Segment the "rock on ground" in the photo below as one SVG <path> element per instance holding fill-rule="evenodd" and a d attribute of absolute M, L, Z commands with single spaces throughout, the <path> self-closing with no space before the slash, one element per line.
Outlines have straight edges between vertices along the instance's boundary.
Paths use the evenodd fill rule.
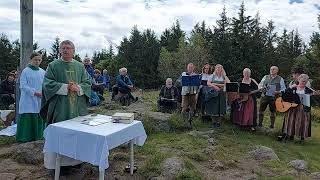
<path fill-rule="evenodd" d="M 17 175 L 12 173 L 0 173 L 0 180 L 15 180 L 17 177 Z"/>
<path fill-rule="evenodd" d="M 320 180 L 320 172 L 313 172 L 315 173 L 311 173 L 311 178 L 315 180 Z"/>
<path fill-rule="evenodd" d="M 224 169 L 224 165 L 218 160 L 209 160 L 209 165 L 211 169 L 216 170 L 223 170 Z"/>
<path fill-rule="evenodd" d="M 188 134 L 195 137 L 199 137 L 208 138 L 208 142 L 211 143 L 215 144 L 213 143 L 215 143 L 214 139 L 209 138 L 212 137 L 213 137 L 214 133 L 214 130 L 205 131 L 201 131 L 193 130 L 195 131 L 190 131 Z"/>
<path fill-rule="evenodd" d="M 165 179 L 174 179 L 178 174 L 180 172 L 184 170 L 184 164 L 183 160 L 180 159 L 176 157 L 173 157 L 166 159 L 164 163 L 163 168 L 162 177 Z"/>
<path fill-rule="evenodd" d="M 154 132 L 169 132 L 170 130 L 169 117 L 170 119 L 171 114 L 164 113 L 160 112 L 149 112 L 146 114 L 144 114 L 143 118 L 142 116 L 142 122 L 143 122 L 147 119 L 143 119 L 144 118 L 148 118 L 152 124 L 152 129 L 153 127 Z"/>
<path fill-rule="evenodd" d="M 307 162 L 303 160 L 292 160 L 294 161 L 290 161 L 289 164 L 289 165 L 297 170 L 306 170 L 307 168 Z"/>
<path fill-rule="evenodd" d="M 43 152 L 43 146 L 44 142 L 42 141 L 33 141 L 35 142 L 30 142 L 19 144 L 13 147 L 11 153 L 12 157 L 18 161 L 16 162 L 22 163 L 35 165 L 44 163 L 43 162 L 43 155 L 42 150 Z"/>
<path fill-rule="evenodd" d="M 253 156 L 256 160 L 279 160 L 279 159 L 276 153 L 271 148 L 263 146 L 260 146 L 255 150 L 248 153 Z"/>

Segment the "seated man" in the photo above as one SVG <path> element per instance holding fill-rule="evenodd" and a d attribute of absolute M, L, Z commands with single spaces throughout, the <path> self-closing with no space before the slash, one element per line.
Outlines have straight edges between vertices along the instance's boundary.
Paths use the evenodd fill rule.
<path fill-rule="evenodd" d="M 172 85 L 172 80 L 171 78 L 167 78 L 166 83 L 166 85 L 161 88 L 158 101 L 158 110 L 161 112 L 171 112 L 176 110 L 177 108 L 177 100 L 179 93 L 177 88 L 173 86 Z"/>
<path fill-rule="evenodd" d="M 6 80 L 2 81 L 0 86 L 0 91 L 1 107 L 2 105 L 1 110 L 2 108 L 6 109 L 9 109 L 9 106 L 15 103 L 15 74 L 10 72 L 11 73 L 8 73 Z"/>
<path fill-rule="evenodd" d="M 127 70 L 124 66 L 123 68 L 119 69 L 119 74 L 116 78 L 117 87 L 118 91 L 119 92 L 124 95 L 128 95 L 129 98 L 134 102 L 138 100 L 138 97 L 135 97 L 135 99 L 131 93 L 132 88 L 133 90 L 133 84 L 130 79 L 130 78 L 127 74 Z M 114 97 L 117 93 L 114 95 L 113 95 Z"/>

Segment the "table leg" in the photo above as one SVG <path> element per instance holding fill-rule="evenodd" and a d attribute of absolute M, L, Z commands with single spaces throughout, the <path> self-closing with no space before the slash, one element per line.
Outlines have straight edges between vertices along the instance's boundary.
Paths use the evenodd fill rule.
<path fill-rule="evenodd" d="M 130 140 L 130 174 L 133 175 L 134 165 L 134 157 L 133 144 L 134 144 L 133 140 Z"/>
<path fill-rule="evenodd" d="M 55 180 L 59 180 L 60 172 L 60 166 L 61 156 L 57 153 L 56 152 L 56 157 L 55 172 Z"/>
<path fill-rule="evenodd" d="M 104 180 L 105 174 L 105 169 L 101 169 L 99 166 L 99 180 Z"/>

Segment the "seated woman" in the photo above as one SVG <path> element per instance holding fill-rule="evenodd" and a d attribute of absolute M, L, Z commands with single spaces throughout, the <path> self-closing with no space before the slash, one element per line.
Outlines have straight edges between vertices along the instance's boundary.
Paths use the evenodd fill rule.
<path fill-rule="evenodd" d="M 201 76 L 201 84 L 199 90 L 197 101 L 197 111 L 199 114 L 200 112 L 203 119 L 205 115 L 204 109 L 205 111 L 205 96 L 206 92 L 210 89 L 207 85 L 207 82 L 211 74 L 211 67 L 208 63 L 203 66 Z"/>
<path fill-rule="evenodd" d="M 168 112 L 170 113 L 176 110 L 177 108 L 177 100 L 179 93 L 177 88 L 172 85 L 172 80 L 171 78 L 167 78 L 166 83 L 166 85 L 161 88 L 158 101 L 157 102 L 158 106 L 158 110 L 161 112 Z"/>
<path fill-rule="evenodd" d="M 131 93 L 131 91 L 134 87 L 132 82 L 131 82 L 130 78 L 127 74 L 127 70 L 124 66 L 123 68 L 119 69 L 119 74 L 116 78 L 117 88 L 116 88 L 118 92 L 117 93 L 119 92 L 124 95 L 128 95 L 129 99 L 130 99 L 134 102 L 138 100 L 138 97 L 134 97 Z M 114 93 L 116 93 L 115 91 Z M 113 96 L 115 96 L 114 94 Z"/>
<path fill-rule="evenodd" d="M 216 128 L 216 127 L 220 127 L 222 116 L 226 115 L 226 94 L 224 90 L 225 84 L 230 82 L 229 78 L 227 77 L 222 65 L 218 64 L 217 64 L 213 73 L 209 78 L 207 82 L 208 87 L 212 88 L 211 89 L 206 95 L 205 100 L 205 113 L 210 116 L 214 117 L 213 127 Z"/>
<path fill-rule="evenodd" d="M 249 127 L 253 131 L 254 131 L 256 126 L 257 126 L 257 105 L 256 96 L 254 93 L 252 94 L 247 93 L 248 97 L 248 98 L 245 102 L 244 100 L 240 98 L 236 100 L 232 103 L 231 110 L 231 116 L 233 123 L 234 123 L 242 127 L 248 128 Z M 251 71 L 248 67 L 243 70 L 243 78 L 238 82 L 248 85 L 249 92 L 250 91 L 257 90 L 258 88 L 258 84 L 255 80 L 250 77 L 251 73 Z"/>
<path fill-rule="evenodd" d="M 300 142 L 303 142 L 305 138 L 310 137 L 311 137 L 311 107 L 305 105 L 301 102 L 299 102 L 300 100 L 299 96 L 306 95 L 312 95 L 313 91 L 305 85 L 307 84 L 309 80 L 309 76 L 305 74 L 301 74 L 298 78 L 298 85 L 295 87 L 289 88 L 284 91 L 286 92 L 282 92 L 282 100 L 287 101 L 284 95 L 290 94 L 292 95 L 290 99 L 289 97 L 289 102 L 291 98 L 296 104 L 297 102 L 298 106 L 296 107 L 291 107 L 286 113 L 285 111 L 284 118 L 283 127 L 282 129 L 283 135 L 278 137 L 278 140 L 288 139 L 288 138 L 293 141 L 295 136 L 299 138 L 300 138 Z"/>
<path fill-rule="evenodd" d="M 1 109 L 9 109 L 9 107 L 10 105 L 15 103 L 15 74 L 10 72 L 10 73 L 7 74 L 7 76 L 5 80 L 1 82 L 0 92 L 1 106 L 2 106 Z"/>

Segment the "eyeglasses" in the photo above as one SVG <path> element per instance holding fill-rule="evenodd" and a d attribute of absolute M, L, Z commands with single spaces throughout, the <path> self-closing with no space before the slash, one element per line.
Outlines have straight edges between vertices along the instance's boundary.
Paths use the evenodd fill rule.
<path fill-rule="evenodd" d="M 65 47 L 60 48 L 63 50 L 70 50 L 75 48 Z"/>

